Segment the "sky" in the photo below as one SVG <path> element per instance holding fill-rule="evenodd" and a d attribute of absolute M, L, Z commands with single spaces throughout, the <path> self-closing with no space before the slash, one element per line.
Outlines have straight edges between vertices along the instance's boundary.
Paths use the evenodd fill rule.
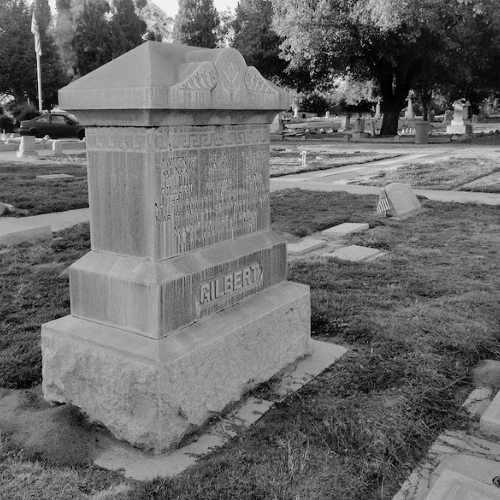
<path fill-rule="evenodd" d="M 178 8 L 178 0 L 153 0 L 155 4 L 163 10 L 168 16 L 173 17 L 177 14 Z M 234 11 L 239 0 L 214 0 L 214 5 L 218 11 L 224 11 L 228 6 Z M 49 0 L 49 3 L 53 12 L 55 11 L 55 0 Z"/>
<path fill-rule="evenodd" d="M 178 8 L 178 0 L 153 0 L 153 2 L 165 12 L 169 16 L 173 17 L 177 14 Z M 239 0 L 214 0 L 214 5 L 218 11 L 222 11 L 229 7 L 234 11 Z"/>

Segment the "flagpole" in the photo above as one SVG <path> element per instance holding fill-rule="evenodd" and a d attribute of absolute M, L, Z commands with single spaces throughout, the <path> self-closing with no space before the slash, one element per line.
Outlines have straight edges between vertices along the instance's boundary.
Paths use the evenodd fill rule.
<path fill-rule="evenodd" d="M 39 110 L 41 113 L 43 108 L 42 97 L 41 74 L 41 53 L 42 55 L 40 35 L 38 24 L 36 16 L 37 10 L 36 0 L 35 0 L 34 5 L 32 18 L 31 31 L 34 35 L 35 49 L 37 65 L 37 74 L 38 90 Z"/>
<path fill-rule="evenodd" d="M 41 72 L 41 61 L 40 54 L 38 52 L 36 53 L 37 69 L 38 92 L 39 108 L 40 114 L 42 111 L 42 107 L 43 109 L 42 102 L 42 93 Z"/>

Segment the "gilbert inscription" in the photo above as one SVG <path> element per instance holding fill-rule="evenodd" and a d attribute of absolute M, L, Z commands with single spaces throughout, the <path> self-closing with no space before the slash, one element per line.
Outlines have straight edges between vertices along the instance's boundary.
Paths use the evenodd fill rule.
<path fill-rule="evenodd" d="M 260 284 L 262 277 L 262 267 L 257 263 L 252 263 L 251 265 L 222 276 L 219 276 L 201 285 L 199 292 L 199 303 L 202 307 L 208 305 L 218 300 L 229 296 L 241 291 L 247 291 Z"/>

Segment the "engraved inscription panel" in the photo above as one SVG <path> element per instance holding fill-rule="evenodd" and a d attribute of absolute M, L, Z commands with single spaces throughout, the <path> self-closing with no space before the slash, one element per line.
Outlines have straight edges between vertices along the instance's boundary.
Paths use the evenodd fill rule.
<path fill-rule="evenodd" d="M 269 146 L 261 143 L 253 144 L 244 140 L 245 134 L 241 127 L 235 132 L 234 127 L 208 127 L 208 131 L 199 126 L 196 134 L 190 129 L 189 150 L 186 142 L 173 139 L 170 143 L 182 146 L 178 149 L 154 153 L 154 158 L 157 192 L 154 204 L 154 221 L 158 231 L 159 258 L 176 255 L 264 229 L 269 227 Z"/>

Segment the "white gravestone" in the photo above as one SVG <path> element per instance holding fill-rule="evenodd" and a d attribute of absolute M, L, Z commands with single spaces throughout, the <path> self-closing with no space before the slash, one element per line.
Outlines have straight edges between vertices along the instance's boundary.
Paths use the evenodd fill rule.
<path fill-rule="evenodd" d="M 392 217 L 399 217 L 408 215 L 421 209 L 421 205 L 414 193 L 409 185 L 401 183 L 391 183 L 383 188 L 379 196 L 379 206 L 383 200 L 386 199 L 390 208 L 385 211 L 386 215 Z"/>
<path fill-rule="evenodd" d="M 28 157 L 38 156 L 38 152 L 35 151 L 35 147 L 36 141 L 35 137 L 31 136 L 22 136 L 20 144 L 19 149 L 16 155 L 21 158 Z"/>
<path fill-rule="evenodd" d="M 143 449 L 161 452 L 175 446 L 183 438 L 251 389 L 310 352 L 310 318 L 309 287 L 286 281 L 286 241 L 270 229 L 269 188 L 270 124 L 279 111 L 290 108 L 289 94 L 263 78 L 254 67 L 248 67 L 239 52 L 231 48 L 207 49 L 149 41 L 59 90 L 59 105 L 75 113 L 86 127 L 91 237 L 92 250 L 70 267 L 71 315 L 42 326 L 43 394 L 48 401 L 72 404 L 109 429 L 115 436 Z"/>
<path fill-rule="evenodd" d="M 469 123 L 467 118 L 468 114 L 468 108 L 467 103 L 463 104 L 461 100 L 457 100 L 453 103 L 454 113 L 450 125 L 447 126 L 447 134 L 471 134 L 473 130 L 473 126 Z M 467 117 L 464 120 L 464 115 Z"/>

